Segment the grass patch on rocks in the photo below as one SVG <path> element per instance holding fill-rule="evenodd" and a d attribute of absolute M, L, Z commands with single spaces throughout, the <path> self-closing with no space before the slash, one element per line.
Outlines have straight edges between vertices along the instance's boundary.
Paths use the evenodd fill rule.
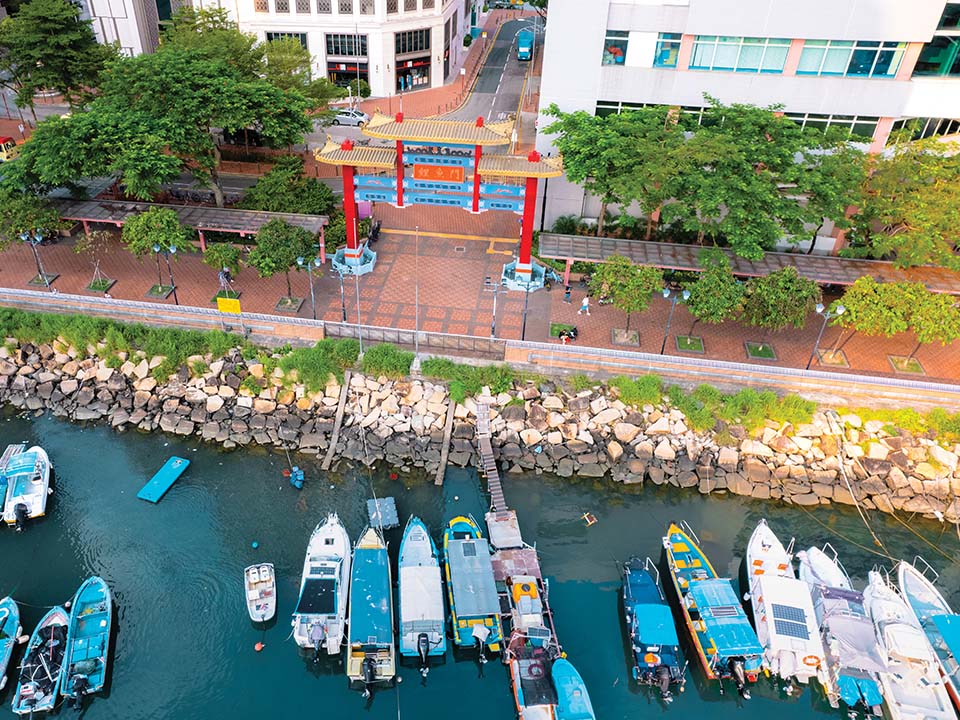
<path fill-rule="evenodd" d="M 394 379 L 398 379 L 409 375 L 411 364 L 414 358 L 414 353 L 402 350 L 393 344 L 381 343 L 370 348 L 364 353 L 361 363 L 362 371 L 368 375 L 384 376 Z"/>

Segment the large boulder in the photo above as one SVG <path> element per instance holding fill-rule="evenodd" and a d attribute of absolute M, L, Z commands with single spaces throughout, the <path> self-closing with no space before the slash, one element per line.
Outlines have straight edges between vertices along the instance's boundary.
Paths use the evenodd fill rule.
<path fill-rule="evenodd" d="M 614 435 L 619 442 L 626 444 L 631 443 L 640 432 L 640 428 L 628 422 L 620 422 L 613 426 Z"/>

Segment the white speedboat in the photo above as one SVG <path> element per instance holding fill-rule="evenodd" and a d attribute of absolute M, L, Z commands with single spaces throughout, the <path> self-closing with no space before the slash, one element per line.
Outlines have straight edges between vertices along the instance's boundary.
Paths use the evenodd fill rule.
<path fill-rule="evenodd" d="M 793 680 L 806 685 L 812 678 L 825 679 L 825 658 L 812 601 L 807 585 L 796 577 L 792 564 L 792 556 L 762 518 L 753 533 L 747 546 L 746 555 L 750 599 L 758 638 L 764 649 L 762 668 L 788 682 L 787 691 L 791 691 Z"/>
<path fill-rule="evenodd" d="M 881 715 L 883 698 L 879 675 L 887 670 L 886 661 L 877 641 L 873 625 L 864 608 L 862 593 L 853 590 L 848 575 L 839 561 L 835 550 L 828 543 L 821 549 L 814 547 L 797 553 L 800 578 L 808 584 L 813 601 L 825 654 L 826 681 L 822 684 L 831 707 L 839 708 L 842 701 L 851 713 L 860 708 L 875 715 Z"/>
<path fill-rule="evenodd" d="M 19 531 L 26 520 L 40 517 L 45 514 L 49 492 L 50 464 L 47 454 L 44 449 L 38 446 L 34 446 L 9 458 L 3 471 L 7 483 L 3 511 L 3 520 L 9 525 L 16 525 Z"/>
<path fill-rule="evenodd" d="M 901 560 L 898 567 L 898 584 L 903 596 L 923 630 L 937 657 L 947 690 L 955 706 L 960 710 L 960 663 L 957 656 L 960 651 L 960 615 L 954 613 L 934 583 L 939 577 L 926 561 L 917 556 L 912 565 Z M 933 579 L 926 577 L 927 573 L 933 574 Z M 924 568 L 918 567 L 918 563 L 922 563 Z"/>
<path fill-rule="evenodd" d="M 937 659 L 919 623 L 903 598 L 889 583 L 882 572 L 873 569 L 868 575 L 869 581 L 864 593 L 864 605 L 869 617 L 873 621 L 880 646 L 887 655 L 888 672 L 880 674 L 887 708 L 892 720 L 957 720 L 939 670 Z"/>
<path fill-rule="evenodd" d="M 272 563 L 264 563 L 248 566 L 244 572 L 244 584 L 248 614 L 253 622 L 267 622 L 275 616 L 277 601 L 275 571 Z"/>
<path fill-rule="evenodd" d="M 349 537 L 336 513 L 330 513 L 324 523 L 316 527 L 310 538 L 304 563 L 299 599 L 293 618 L 293 637 L 301 648 L 313 648 L 318 655 L 322 646 L 331 655 L 339 654 L 345 631 L 351 560 L 351 547 Z"/>

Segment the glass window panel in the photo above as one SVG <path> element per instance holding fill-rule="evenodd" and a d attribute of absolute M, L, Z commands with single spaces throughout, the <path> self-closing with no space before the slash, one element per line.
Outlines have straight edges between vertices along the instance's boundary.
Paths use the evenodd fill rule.
<path fill-rule="evenodd" d="M 867 76 L 871 74 L 878 54 L 876 49 L 870 49 L 858 48 L 853 51 L 847 70 L 847 75 Z"/>
<path fill-rule="evenodd" d="M 330 14 L 332 11 L 332 0 L 317 0 L 317 12 L 321 14 Z"/>
<path fill-rule="evenodd" d="M 715 48 L 715 44 L 709 43 L 695 42 L 690 63 L 691 68 L 709 69 L 712 65 Z"/>
<path fill-rule="evenodd" d="M 854 123 L 852 127 L 852 134 L 866 138 L 872 138 L 877 126 L 877 120 L 870 121 L 866 118 L 864 118 L 859 122 Z"/>
<path fill-rule="evenodd" d="M 765 38 L 750 37 L 746 37 L 742 39 L 743 45 L 765 45 Z"/>
<path fill-rule="evenodd" d="M 900 62 L 896 62 L 896 51 L 888 50 L 883 50 L 878 53 L 876 62 L 873 73 L 874 76 L 892 76 L 896 74 L 896 69 Z"/>
<path fill-rule="evenodd" d="M 948 4 L 945 8 L 944 12 L 938 25 L 938 29 L 960 29 L 960 4 Z"/>
<path fill-rule="evenodd" d="M 822 67 L 821 74 L 838 75 L 842 75 L 846 73 L 850 61 L 851 49 L 842 47 L 838 48 L 830 47 L 826 51 Z"/>
<path fill-rule="evenodd" d="M 422 8 L 425 9 L 433 9 L 435 6 L 434 0 L 422 0 Z"/>
<path fill-rule="evenodd" d="M 733 70 L 736 66 L 740 48 L 738 45 L 719 43 L 716 48 L 712 68 L 716 70 Z"/>
<path fill-rule="evenodd" d="M 254 0 L 254 6 L 255 12 L 262 13 L 269 12 L 269 7 L 268 0 Z"/>
<path fill-rule="evenodd" d="M 621 65 L 624 63 L 628 42 L 629 32 L 608 30 L 602 59 L 602 65 Z"/>
<path fill-rule="evenodd" d="M 289 0 L 276 0 L 275 5 L 275 11 L 278 13 L 289 13 L 290 9 Z"/>
<path fill-rule="evenodd" d="M 801 54 L 797 70 L 797 74 L 819 74 L 821 66 L 826 50 L 824 47 L 813 47 L 807 42 L 804 46 Z"/>
<path fill-rule="evenodd" d="M 808 118 L 805 124 L 805 128 L 811 128 L 823 131 L 827 130 L 828 124 L 828 120 L 823 120 L 811 118 Z"/>
<path fill-rule="evenodd" d="M 789 48 L 782 46 L 767 46 L 761 67 L 761 72 L 772 73 L 779 73 L 783 72 Z"/>
<path fill-rule="evenodd" d="M 861 40 L 856 43 L 858 47 L 865 48 L 876 48 L 880 47 L 880 42 L 876 41 L 863 41 Z"/>
<path fill-rule="evenodd" d="M 737 63 L 736 70 L 744 72 L 758 72 L 760 68 L 764 52 L 763 46 L 749 45 L 745 44 L 741 49 Z"/>
<path fill-rule="evenodd" d="M 296 0 L 295 9 L 298 14 L 309 14 L 311 11 L 311 5 L 310 0 Z"/>
<path fill-rule="evenodd" d="M 404 0 L 404 12 L 415 12 L 417 9 L 417 0 Z"/>
<path fill-rule="evenodd" d="M 375 0 L 360 0 L 360 13 L 364 15 L 371 15 L 375 13 Z"/>
<path fill-rule="evenodd" d="M 387 14 L 396 14 L 398 11 L 398 0 L 387 0 Z"/>

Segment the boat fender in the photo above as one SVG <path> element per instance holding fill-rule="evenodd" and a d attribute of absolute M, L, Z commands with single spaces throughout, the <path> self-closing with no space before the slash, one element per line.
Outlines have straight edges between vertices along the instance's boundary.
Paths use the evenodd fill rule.
<path fill-rule="evenodd" d="M 527 669 L 527 673 L 531 678 L 535 678 L 537 679 L 543 677 L 544 673 L 543 667 L 541 663 L 531 663 Z"/>
<path fill-rule="evenodd" d="M 255 652 L 260 652 L 264 649 L 265 645 L 263 642 L 258 641 L 254 646 Z"/>
<path fill-rule="evenodd" d="M 819 666 L 821 661 L 819 657 L 815 655 L 808 655 L 803 658 L 803 662 L 806 666 L 811 667 L 815 667 Z"/>

